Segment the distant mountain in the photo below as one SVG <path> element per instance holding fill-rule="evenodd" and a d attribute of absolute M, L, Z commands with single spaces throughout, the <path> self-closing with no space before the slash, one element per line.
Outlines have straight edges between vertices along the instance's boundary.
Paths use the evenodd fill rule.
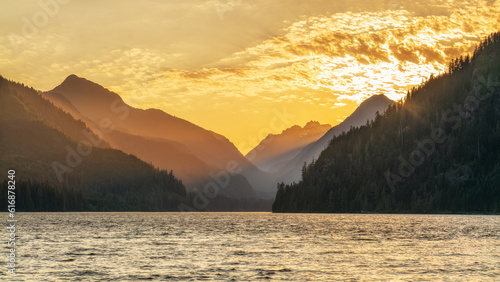
<path fill-rule="evenodd" d="M 289 128 L 278 134 L 270 134 L 245 156 L 249 160 L 254 163 L 257 167 L 263 171 L 272 173 L 277 171 L 290 160 L 294 158 L 299 153 L 303 147 L 316 141 L 326 133 L 331 127 L 330 125 L 326 124 L 323 125 L 316 121 L 310 121 L 303 127 L 296 125 Z"/>
<path fill-rule="evenodd" d="M 328 145 L 317 160 L 303 169 L 302 178 L 299 182 L 291 185 L 280 184 L 273 207 L 274 212 L 351 212 L 372 211 L 376 212 L 451 213 L 500 213 L 500 32 L 490 36 L 477 47 L 472 58 L 467 55 L 453 60 L 449 65 L 448 73 L 429 78 L 425 83 L 409 91 L 404 102 L 391 106 L 384 114 L 377 116 L 373 122 L 335 137 Z"/>
<path fill-rule="evenodd" d="M 365 124 L 376 117 L 377 112 L 382 113 L 394 102 L 383 95 L 374 95 L 361 103 L 359 107 L 347 118 L 343 122 L 336 126 L 332 127 L 317 140 L 308 144 L 294 148 L 290 146 L 284 148 L 290 149 L 280 154 L 272 155 L 268 158 L 262 158 L 266 161 L 260 164 L 264 168 L 268 168 L 269 173 L 263 174 L 258 172 L 245 174 L 249 180 L 262 197 L 271 198 L 276 195 L 276 184 L 283 182 L 288 184 L 300 181 L 303 163 L 311 163 L 313 159 L 317 159 L 322 151 L 326 148 L 331 139 L 338 135 L 348 131 L 353 127 L 358 127 Z M 315 139 L 322 130 L 326 129 L 326 126 L 316 127 L 318 125 L 313 123 L 308 126 L 317 128 L 317 135 L 312 135 Z M 298 128 L 292 128 L 292 131 L 298 131 Z M 286 134 L 289 136 L 296 136 L 296 134 Z M 291 138 L 286 142 L 293 143 Z M 298 142 L 300 145 L 304 143 Z M 265 144 L 263 140 L 262 144 Z"/>
<path fill-rule="evenodd" d="M 252 166 L 228 139 L 223 136 L 204 129 L 185 120 L 175 117 L 157 109 L 142 110 L 127 105 L 118 94 L 114 93 L 95 83 L 75 75 L 70 75 L 58 86 L 44 95 L 54 103 L 70 113 L 76 118 L 82 120 L 113 147 L 135 155 L 148 162 L 163 169 L 172 170 L 176 176 L 183 180 L 189 190 L 198 187 L 202 189 L 205 184 L 214 181 L 212 176 L 227 171 L 227 167 L 233 164 L 246 167 Z M 241 174 L 232 174 L 228 184 L 223 186 L 221 190 L 227 196 L 239 198 L 253 197 L 257 196 L 250 183 Z M 101 129 L 103 124 L 112 127 L 112 130 Z"/>
<path fill-rule="evenodd" d="M 134 156 L 109 148 L 109 144 L 103 141 L 83 122 L 75 119 L 42 97 L 39 92 L 0 77 L 0 170 L 6 172 L 12 169 L 16 171 L 16 201 L 20 210 L 28 211 L 113 210 L 178 210 L 178 205 L 185 202 L 186 191 L 182 183 L 170 173 L 158 170 Z M 2 193 L 7 194 L 7 183 L 6 175 L 0 178 L 5 180 L 0 188 Z M 0 207 L 6 209 L 6 200 Z"/>
<path fill-rule="evenodd" d="M 277 173 L 277 182 L 283 182 L 287 184 L 300 181 L 301 175 L 301 171 L 304 163 L 311 163 L 313 159 L 317 159 L 322 151 L 326 148 L 331 140 L 336 136 L 344 132 L 348 132 L 353 127 L 358 127 L 364 125 L 375 118 L 377 112 L 381 114 L 394 102 L 382 94 L 380 95 L 375 95 L 362 102 L 356 110 L 340 124 L 330 129 L 318 140 L 302 149 L 300 153 Z"/>

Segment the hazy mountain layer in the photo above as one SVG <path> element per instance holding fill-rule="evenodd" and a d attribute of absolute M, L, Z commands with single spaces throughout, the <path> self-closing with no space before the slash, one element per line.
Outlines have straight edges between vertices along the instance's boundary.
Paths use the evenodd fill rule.
<path fill-rule="evenodd" d="M 316 141 L 324 135 L 331 127 L 331 126 L 327 124 L 323 125 L 315 121 L 309 122 L 303 127 L 296 125 L 289 128 L 278 134 L 270 134 L 245 156 L 248 159 L 263 171 L 272 173 L 277 171 L 300 152 L 302 147 Z"/>
<path fill-rule="evenodd" d="M 267 198 L 273 198 L 276 194 L 276 184 L 283 182 L 288 184 L 293 182 L 297 182 L 300 180 L 302 168 L 305 163 L 311 163 L 313 159 L 317 159 L 322 151 L 326 148 L 331 139 L 338 135 L 348 131 L 353 127 L 358 127 L 367 123 L 367 121 L 374 119 L 377 112 L 382 112 L 390 105 L 394 103 L 384 95 L 375 95 L 362 102 L 358 108 L 347 118 L 340 124 L 331 128 L 320 138 L 314 142 L 295 148 L 292 147 L 289 151 L 281 151 L 279 155 L 275 155 L 265 160 L 267 164 L 273 164 L 272 169 L 269 173 L 263 174 L 258 171 L 245 171 L 244 173 L 261 196 Z M 286 141 L 292 143 L 292 139 Z M 323 125 L 321 130 L 326 129 Z M 276 144 L 277 148 L 280 145 Z"/>
<path fill-rule="evenodd" d="M 277 182 L 283 182 L 288 184 L 294 182 L 299 182 L 301 175 L 301 170 L 305 162 L 306 163 L 312 163 L 313 159 L 317 159 L 322 151 L 326 148 L 330 141 L 336 136 L 344 132 L 348 132 L 352 127 L 358 127 L 364 125 L 375 118 L 377 112 L 382 113 L 394 102 L 383 95 L 375 95 L 362 102 L 358 108 L 348 117 L 343 122 L 327 131 L 319 140 L 303 148 L 299 154 L 292 160 L 285 165 L 280 171 L 276 173 L 277 177 Z"/>
<path fill-rule="evenodd" d="M 20 202 L 19 209 L 27 211 L 103 210 L 178 210 L 177 205 L 185 201 L 185 189 L 181 182 L 168 172 L 158 170 L 133 156 L 114 149 L 106 149 L 109 145 L 93 133 L 82 121 L 78 121 L 40 96 L 38 92 L 0 77 L 0 170 L 5 171 L 12 169 L 16 170 L 17 198 Z M 7 180 L 1 185 L 2 193 L 7 193 Z"/>
<path fill-rule="evenodd" d="M 237 173 L 230 173 L 227 168 L 235 166 L 239 168 L 252 166 L 228 139 L 218 134 L 204 129 L 185 120 L 170 115 L 160 110 L 154 109 L 142 110 L 127 105 L 118 94 L 112 92 L 97 84 L 71 74 L 63 83 L 45 94 L 50 100 L 70 113 L 77 118 L 82 120 L 113 147 L 135 155 L 148 162 L 163 169 L 172 170 L 187 186 L 189 191 L 195 187 L 202 189 L 209 182 L 214 182 L 214 175 L 224 173 L 230 176 L 228 183 L 218 187 L 221 193 L 231 197 L 256 197 L 255 192 L 244 176 Z M 106 128 L 102 130 L 103 124 Z"/>

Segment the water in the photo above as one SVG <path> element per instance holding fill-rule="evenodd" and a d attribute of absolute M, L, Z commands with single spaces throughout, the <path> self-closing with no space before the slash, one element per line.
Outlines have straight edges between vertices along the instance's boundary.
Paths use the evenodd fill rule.
<path fill-rule="evenodd" d="M 170 281 L 207 280 L 237 281 L 269 279 L 276 280 L 320 281 L 335 280 L 464 280 L 500 280 L 500 216 L 440 215 L 315 214 L 227 213 L 18 213 L 17 248 L 17 275 L 13 276 L 6 273 L 6 255 L 2 255 L 0 280 L 27 281 L 60 281 L 83 280 L 89 281 L 166 280 Z M 6 239 L 8 235 L 5 230 L 1 233 Z"/>

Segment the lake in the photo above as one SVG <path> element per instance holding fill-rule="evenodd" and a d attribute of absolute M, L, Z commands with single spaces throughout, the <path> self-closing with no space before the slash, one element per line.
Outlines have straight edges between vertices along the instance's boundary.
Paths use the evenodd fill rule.
<path fill-rule="evenodd" d="M 295 281 L 362 280 L 439 280 L 468 281 L 472 280 L 491 281 L 500 279 L 500 216 L 450 215 L 321 214 L 223 213 L 17 213 L 17 275 L 8 274 L 6 265 L 8 248 L 5 242 L 0 280 L 29 281 L 62 281 L 81 280 L 100 281 L 155 280 L 178 281 L 195 280 L 250 281 L 266 279 Z M 6 242 L 9 235 L 5 229 L 2 233 Z"/>

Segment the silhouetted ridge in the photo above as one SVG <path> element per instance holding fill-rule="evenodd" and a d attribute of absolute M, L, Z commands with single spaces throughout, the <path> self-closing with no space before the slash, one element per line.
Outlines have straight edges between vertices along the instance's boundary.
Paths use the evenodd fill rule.
<path fill-rule="evenodd" d="M 178 204 L 185 203 L 186 191 L 184 186 L 171 172 L 157 169 L 136 157 L 115 149 L 103 148 L 106 142 L 102 141 L 80 120 L 76 120 L 69 114 L 42 97 L 37 90 L 0 78 L 0 128 L 9 134 L 1 135 L 0 158 L 0 170 L 16 169 L 16 199 L 19 203 L 18 207 L 22 211 L 146 211 L 150 210 L 161 211 L 178 211 Z M 7 194 L 8 183 L 0 176 L 0 193 Z M 7 202 L 0 203 L 0 208 L 6 209 Z"/>
<path fill-rule="evenodd" d="M 63 94 L 73 96 L 83 95 L 87 96 L 80 99 L 100 99 L 97 101 L 112 101 L 116 100 L 123 101 L 121 97 L 117 94 L 109 90 L 98 84 L 84 78 L 78 76 L 74 74 L 71 74 L 58 86 L 48 92 L 55 92 Z M 71 98 L 65 97 L 67 98 L 71 100 Z"/>
<path fill-rule="evenodd" d="M 206 183 L 214 180 L 210 175 L 227 170 L 228 165 L 235 161 L 242 167 L 252 166 L 228 139 L 221 135 L 205 129 L 186 120 L 171 115 L 159 109 L 151 108 L 144 110 L 130 106 L 123 101 L 119 95 L 93 82 L 75 75 L 70 75 L 58 86 L 46 93 L 46 97 L 73 114 L 75 118 L 83 120 L 99 131 L 99 125 L 103 120 L 113 123 L 113 133 L 101 134 L 103 139 L 109 142 L 112 147 L 137 156 L 143 160 L 163 169 L 173 170 L 175 176 L 180 178 L 189 190 L 199 187 L 203 188 Z M 252 186 L 243 175 L 232 175 L 229 183 L 220 189 L 221 193 L 236 198 L 252 198 L 256 196 Z"/>
<path fill-rule="evenodd" d="M 302 168 L 302 180 L 291 185 L 279 184 L 273 208 L 274 212 L 351 212 L 372 211 L 376 212 L 453 213 L 500 213 L 500 207 L 500 77 L 500 33 L 495 33 L 482 42 L 476 49 L 472 58 L 468 54 L 450 62 L 448 73 L 436 77 L 432 76 L 425 83 L 408 91 L 405 100 L 388 108 L 384 113 L 380 112 L 373 122 L 339 135 L 332 140 L 317 160 Z M 373 97 L 382 101 L 382 97 Z"/>

